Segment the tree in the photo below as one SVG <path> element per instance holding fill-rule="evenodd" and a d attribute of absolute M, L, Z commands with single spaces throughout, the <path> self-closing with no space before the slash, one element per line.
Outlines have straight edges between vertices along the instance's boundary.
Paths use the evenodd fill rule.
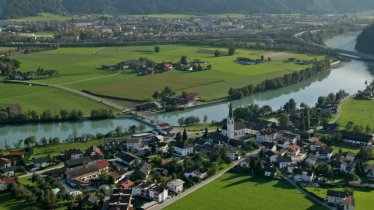
<path fill-rule="evenodd" d="M 188 140 L 188 136 L 186 130 L 187 129 L 184 129 L 182 139 L 184 141 Z"/>
<path fill-rule="evenodd" d="M 345 129 L 349 131 L 353 129 L 354 123 L 350 121 L 348 122 L 347 123 L 345 127 Z"/>
<path fill-rule="evenodd" d="M 144 124 L 140 124 L 138 129 L 139 129 L 140 132 L 143 132 L 146 128 Z"/>
<path fill-rule="evenodd" d="M 208 138 L 208 128 L 206 126 L 204 133 L 203 138 Z"/>
<path fill-rule="evenodd" d="M 204 124 L 206 124 L 208 120 L 208 116 L 206 115 L 205 114 L 203 120 Z"/>
<path fill-rule="evenodd" d="M 178 143 L 179 142 L 182 140 L 182 136 L 181 132 L 178 132 L 176 135 L 175 139 Z"/>
<path fill-rule="evenodd" d="M 263 56 L 262 54 L 260 60 L 263 61 L 265 60 L 264 54 Z"/>
<path fill-rule="evenodd" d="M 155 91 L 152 96 L 153 99 L 158 100 L 160 96 L 160 93 L 157 91 Z"/>
<path fill-rule="evenodd" d="M 154 52 L 157 53 L 161 52 L 160 51 L 160 47 L 159 46 L 155 46 L 154 48 Z"/>
<path fill-rule="evenodd" d="M 358 155 L 363 161 L 365 161 L 369 160 L 373 158 L 373 152 L 372 148 L 368 147 L 361 147 L 359 152 Z"/>
<path fill-rule="evenodd" d="M 288 127 L 290 125 L 289 116 L 286 114 L 281 114 L 280 117 L 279 122 L 281 127 Z"/>
<path fill-rule="evenodd" d="M 216 57 L 219 57 L 220 55 L 220 51 L 217 49 L 214 53 L 215 58 Z"/>
<path fill-rule="evenodd" d="M 228 55 L 231 56 L 235 54 L 236 49 L 234 47 L 230 47 L 228 50 Z"/>
<path fill-rule="evenodd" d="M 180 60 L 180 63 L 184 65 L 187 65 L 188 63 L 187 56 L 182 56 Z"/>
<path fill-rule="evenodd" d="M 268 62 L 271 62 L 272 61 L 271 57 L 268 57 Z"/>

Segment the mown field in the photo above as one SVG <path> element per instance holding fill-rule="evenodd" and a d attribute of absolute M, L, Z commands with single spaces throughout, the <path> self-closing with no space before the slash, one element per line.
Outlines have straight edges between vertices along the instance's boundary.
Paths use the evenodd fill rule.
<path fill-rule="evenodd" d="M 38 111 L 36 112 L 40 113 L 47 110 L 51 110 L 52 112 L 59 113 L 60 110 L 65 109 L 67 110 L 78 109 L 84 112 L 87 117 L 92 109 L 104 108 L 108 108 L 107 106 L 100 104 L 85 98 L 51 88 L 36 86 L 17 85 L 15 84 L 0 83 L 0 107 L 5 107 L 10 104 L 19 104 L 23 112 L 31 110 Z"/>
<path fill-rule="evenodd" d="M 356 204 L 355 209 L 360 210 L 369 210 L 373 209 L 373 204 L 374 190 L 366 189 L 354 189 L 354 196 Z M 323 188 L 318 188 L 310 187 L 306 187 L 306 190 L 315 194 L 320 197 L 324 199 L 327 198 L 327 190 L 329 189 Z M 334 189 L 337 190 L 342 191 L 345 189 L 339 188 Z"/>
<path fill-rule="evenodd" d="M 325 209 L 321 206 L 316 204 L 309 200 L 300 192 L 286 182 L 260 178 L 255 178 L 247 176 L 228 173 L 209 184 L 201 188 L 189 195 L 166 208 L 167 210 L 196 209 L 206 210 L 207 209 L 232 209 L 271 210 L 275 209 L 280 210 L 299 210 L 304 209 L 313 210 L 313 209 L 317 210 Z"/>
<path fill-rule="evenodd" d="M 374 127 L 374 114 L 373 110 L 374 104 L 374 100 L 360 100 L 350 99 L 342 105 L 341 115 L 338 121 L 339 124 L 343 127 L 350 121 L 354 122 L 355 125 L 361 125 L 365 127 L 367 125 Z"/>
<path fill-rule="evenodd" d="M 240 87 L 251 84 L 256 84 L 266 79 L 277 77 L 291 72 L 301 70 L 307 67 L 284 61 L 291 57 L 308 60 L 314 59 L 317 56 L 290 53 L 284 52 L 274 52 L 250 50 L 237 50 L 237 53 L 233 56 L 214 57 L 213 54 L 202 52 L 201 49 L 214 51 L 215 49 L 205 47 L 178 45 L 162 45 L 160 53 L 153 53 L 153 46 L 140 46 L 118 47 L 96 48 L 62 48 L 53 51 L 49 51 L 17 56 L 22 63 L 21 70 L 26 71 L 41 67 L 59 70 L 60 76 L 48 80 L 49 83 L 60 84 L 79 90 L 85 89 L 98 94 L 106 95 L 128 99 L 139 100 L 144 100 L 149 99 L 154 91 L 159 90 L 168 85 L 179 93 L 183 91 L 197 91 L 203 99 L 208 101 L 227 96 L 227 92 L 230 87 Z M 137 59 L 141 57 L 146 57 L 156 62 L 178 62 L 183 55 L 187 56 L 190 60 L 195 59 L 199 59 L 211 63 L 213 67 L 211 71 L 191 72 L 171 71 L 166 73 L 141 77 L 136 76 L 133 72 L 129 71 L 121 74 L 115 74 L 100 69 L 102 64 L 115 64 L 121 61 L 131 59 Z M 237 57 L 244 57 L 258 59 L 262 55 L 273 58 L 271 62 L 256 65 L 248 66 L 241 65 L 235 62 Z M 43 80 L 39 82 L 47 82 Z"/>

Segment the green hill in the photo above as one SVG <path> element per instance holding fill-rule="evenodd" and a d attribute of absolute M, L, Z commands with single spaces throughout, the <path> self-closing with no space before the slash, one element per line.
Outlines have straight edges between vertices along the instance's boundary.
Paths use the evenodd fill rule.
<path fill-rule="evenodd" d="M 340 12 L 347 11 L 351 12 L 374 9 L 374 1 L 370 0 L 0 0 L 0 18 L 14 18 L 35 15 L 42 12 L 77 14 L 107 13 L 108 14 L 138 14 L 161 13 L 227 13 L 232 12 L 255 13 L 291 13 L 298 12 L 302 13 L 307 12 Z"/>
<path fill-rule="evenodd" d="M 364 53 L 370 54 L 374 54 L 374 23 L 365 28 L 357 38 L 356 49 L 358 51 Z"/>

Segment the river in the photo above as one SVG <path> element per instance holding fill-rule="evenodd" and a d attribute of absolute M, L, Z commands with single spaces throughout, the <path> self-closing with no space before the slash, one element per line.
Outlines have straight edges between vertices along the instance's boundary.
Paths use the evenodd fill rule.
<path fill-rule="evenodd" d="M 255 103 L 261 105 L 269 105 L 274 109 L 278 109 L 286 103 L 291 98 L 295 99 L 297 103 L 303 102 L 311 106 L 314 106 L 319 96 L 328 94 L 343 89 L 349 93 L 353 94 L 360 90 L 365 88 L 365 81 L 372 81 L 374 78 L 374 65 L 363 61 L 353 60 L 345 63 L 342 67 L 321 73 L 307 80 L 291 86 L 241 99 L 233 102 L 233 107 L 237 107 Z M 122 119 L 115 119 L 96 121 L 88 121 L 69 123 L 29 124 L 30 125 L 10 126 L 0 127 L 0 148 L 6 142 L 10 145 L 19 140 L 34 135 L 39 139 L 43 137 L 58 137 L 62 140 L 66 139 L 76 130 L 79 135 L 87 133 L 93 134 L 100 133 L 106 133 L 114 129 L 118 126 L 122 126 L 125 129 L 132 125 L 138 125 L 141 123 L 133 119 L 124 118 Z M 180 111 L 154 115 L 152 117 L 158 120 L 167 122 L 173 125 L 178 125 L 178 119 L 182 117 L 194 116 L 198 116 L 202 119 L 204 115 L 207 115 L 209 121 L 221 121 L 228 115 L 228 102 L 223 102 L 206 106 Z M 357 33 L 349 33 L 351 34 L 340 35 L 326 41 L 326 46 L 348 50 L 353 50 Z M 148 125 L 146 129 L 151 129 Z"/>

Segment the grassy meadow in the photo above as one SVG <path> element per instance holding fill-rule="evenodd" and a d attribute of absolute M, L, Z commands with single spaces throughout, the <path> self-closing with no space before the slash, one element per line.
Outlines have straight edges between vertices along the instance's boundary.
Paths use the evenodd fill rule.
<path fill-rule="evenodd" d="M 41 67 L 55 69 L 61 72 L 59 76 L 48 80 L 48 83 L 64 85 L 79 90 L 87 90 L 99 94 L 135 100 L 146 100 L 150 98 L 153 92 L 169 86 L 179 93 L 183 91 L 196 91 L 205 100 L 209 101 L 227 96 L 227 92 L 230 87 L 240 87 L 251 84 L 256 84 L 266 79 L 277 77 L 291 72 L 301 70 L 307 67 L 292 63 L 284 62 L 291 57 L 309 60 L 322 57 L 311 55 L 297 54 L 285 52 L 276 52 L 249 50 L 243 50 L 239 49 L 234 56 L 230 56 L 214 57 L 214 55 L 206 52 L 210 50 L 214 52 L 215 48 L 211 48 L 200 46 L 170 45 L 161 45 L 161 53 L 153 53 L 153 46 L 101 47 L 103 48 L 62 48 L 55 50 L 16 56 L 22 63 L 21 70 L 26 71 L 35 69 Z M 211 63 L 213 67 L 212 70 L 197 72 L 183 72 L 174 70 L 166 73 L 139 77 L 130 70 L 120 74 L 114 74 L 100 69 L 102 64 L 112 65 L 124 60 L 146 57 L 156 62 L 178 62 L 183 55 L 187 56 L 190 60 L 195 59 L 199 59 Z M 272 58 L 272 61 L 256 65 L 249 66 L 241 65 L 235 62 L 237 57 L 244 57 L 258 59 L 261 55 Z M 47 82 L 45 79 L 39 82 Z"/>
<path fill-rule="evenodd" d="M 354 122 L 355 125 L 361 125 L 365 127 L 367 125 L 374 127 L 374 114 L 373 110 L 374 104 L 374 100 L 362 100 L 350 99 L 342 105 L 341 115 L 338 121 L 339 124 L 343 127 L 350 121 Z"/>
<path fill-rule="evenodd" d="M 323 207 L 309 200 L 299 191 L 286 182 L 262 178 L 256 178 L 248 176 L 227 173 L 218 179 L 178 201 L 166 208 L 166 210 L 201 209 L 201 210 L 212 209 L 238 209 L 265 210 L 270 210 L 274 209 L 281 210 L 297 210 L 301 209 L 318 210 L 324 209 Z"/>
<path fill-rule="evenodd" d="M 105 108 L 109 108 L 106 106 L 82 97 L 55 89 L 46 87 L 34 86 L 20 85 L 14 84 L 0 83 L 0 93 L 1 97 L 0 102 L 0 107 L 5 107 L 10 104 L 19 104 L 23 112 L 31 110 L 38 111 L 36 112 L 40 113 L 47 110 L 51 110 L 52 112 L 59 113 L 60 110 L 65 109 L 67 110 L 78 109 L 84 112 L 87 117 L 92 109 Z"/>

